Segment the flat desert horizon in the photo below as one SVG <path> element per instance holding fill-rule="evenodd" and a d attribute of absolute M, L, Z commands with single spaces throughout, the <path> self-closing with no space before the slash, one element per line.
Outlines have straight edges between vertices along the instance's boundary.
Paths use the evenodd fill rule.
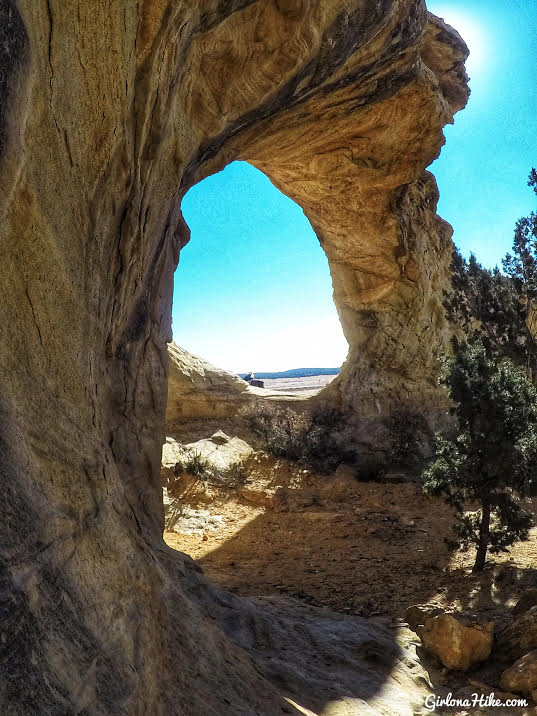
<path fill-rule="evenodd" d="M 320 390 L 330 383 L 337 376 L 335 375 L 316 375 L 300 377 L 271 379 L 263 379 L 265 389 L 271 391 L 292 392 L 296 392 Z"/>

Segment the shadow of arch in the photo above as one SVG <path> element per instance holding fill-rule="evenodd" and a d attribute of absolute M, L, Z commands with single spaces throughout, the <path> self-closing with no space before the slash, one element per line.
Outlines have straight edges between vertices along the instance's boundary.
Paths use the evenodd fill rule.
<path fill-rule="evenodd" d="M 382 713 L 392 712 L 395 707 L 401 708 L 400 714 L 413 713 L 411 706 L 423 702 L 424 691 L 411 672 L 414 666 L 388 630 L 365 619 L 345 615 L 305 604 L 291 598 L 273 597 L 247 599 L 207 583 L 199 570 L 184 581 L 186 595 L 199 603 L 205 616 L 216 623 L 230 640 L 251 658 L 262 675 L 288 703 L 289 708 L 281 708 L 284 713 L 314 713 L 320 716 L 325 713 L 338 714 L 337 705 L 348 704 L 344 714 Z M 379 710 L 371 710 L 369 703 L 374 701 Z"/>
<path fill-rule="evenodd" d="M 369 713 L 369 707 L 383 707 L 394 713 L 412 713 L 410 705 L 418 709 L 427 693 L 420 666 L 413 653 L 397 642 L 397 624 L 410 604 L 425 603 L 449 583 L 449 574 L 443 571 L 452 554 L 442 541 L 450 526 L 446 508 L 440 503 L 432 505 L 413 485 L 396 485 L 386 502 L 373 511 L 369 483 L 357 483 L 352 495 L 352 508 L 346 509 L 336 502 L 321 506 L 312 503 L 311 489 L 294 489 L 288 511 L 269 510 L 255 518 L 221 545 L 197 560 L 211 582 L 226 590 L 208 610 L 232 640 L 248 652 L 280 693 L 316 713 Z M 361 618 L 381 611 L 392 617 L 384 622 Z M 430 554 L 417 552 L 426 539 Z M 412 509 L 423 518 L 411 520 Z M 375 494 L 380 498 L 382 487 L 377 485 Z"/>
<path fill-rule="evenodd" d="M 439 501 L 431 502 L 415 484 L 384 485 L 357 481 L 354 488 L 337 486 L 337 480 L 327 478 L 326 491 L 308 487 L 289 490 L 287 501 L 276 509 L 268 508 L 215 549 L 202 555 L 198 561 L 210 578 L 222 586 L 246 596 L 281 594 L 302 600 L 311 605 L 357 615 L 386 614 L 395 619 L 403 619 L 407 606 L 424 603 L 445 589 L 453 597 L 457 590 L 443 570 L 449 563 L 454 550 L 444 539 L 453 537 L 451 510 Z M 333 488 L 339 493 L 335 501 L 326 497 Z"/>

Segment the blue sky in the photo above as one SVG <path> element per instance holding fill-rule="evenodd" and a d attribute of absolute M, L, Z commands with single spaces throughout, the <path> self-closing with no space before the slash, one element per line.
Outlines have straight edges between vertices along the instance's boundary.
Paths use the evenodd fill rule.
<path fill-rule="evenodd" d="M 454 226 L 454 241 L 467 256 L 472 250 L 481 262 L 490 267 L 496 265 L 511 247 L 515 220 L 535 209 L 535 196 L 526 184 L 530 169 L 537 164 L 537 0 L 430 0 L 427 4 L 430 11 L 442 17 L 459 31 L 472 51 L 466 64 L 472 93 L 467 108 L 455 116 L 455 125 L 445 127 L 446 144 L 439 159 L 430 167 L 437 179 L 440 191 L 438 213 Z"/>
<path fill-rule="evenodd" d="M 182 210 L 191 231 L 191 242 L 182 250 L 175 280 L 173 319 L 174 340 L 188 350 L 221 367 L 238 372 L 282 370 L 301 367 L 338 367 L 345 358 L 347 347 L 332 298 L 332 288 L 327 260 L 309 223 L 300 207 L 277 190 L 264 174 L 244 162 L 235 162 L 191 189 L 183 201 Z M 189 296 L 183 309 L 181 295 Z"/>
<path fill-rule="evenodd" d="M 245 163 L 235 163 L 192 188 L 183 201 L 182 209 L 193 236 L 182 252 L 175 278 L 173 317 L 174 340 L 187 349 L 224 368 L 238 372 L 276 370 L 299 367 L 330 367 L 342 364 L 348 350 L 332 299 L 332 287 L 326 259 L 301 208 L 277 191 L 266 177 Z M 525 184 L 530 168 L 537 164 L 537 0 L 430 0 L 428 8 L 457 28 L 472 50 L 467 65 L 472 93 L 468 106 L 445 131 L 447 143 L 439 159 L 431 166 L 440 188 L 439 214 L 454 226 L 454 241 L 467 256 L 472 250 L 484 265 L 494 266 L 510 248 L 515 220 L 535 209 L 535 196 Z"/>

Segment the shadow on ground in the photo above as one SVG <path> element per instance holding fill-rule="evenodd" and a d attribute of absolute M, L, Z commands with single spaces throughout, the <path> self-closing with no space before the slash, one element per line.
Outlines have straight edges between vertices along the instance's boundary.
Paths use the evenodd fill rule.
<path fill-rule="evenodd" d="M 280 691 L 318 714 L 347 713 L 332 710 L 333 704 L 356 700 L 349 713 L 368 713 L 368 706 L 386 699 L 388 712 L 395 700 L 418 711 L 431 682 L 435 692 L 447 688 L 457 689 L 469 678 L 496 684 L 500 666 L 494 663 L 476 669 L 464 676 L 447 677 L 433 660 L 420 652 L 421 665 L 416 655 L 417 638 L 405 628 L 404 617 L 407 606 L 433 602 L 443 607 L 480 611 L 499 624 L 525 588 L 537 585 L 537 538 L 533 534 L 528 543 L 519 544 L 507 554 L 491 557 L 491 565 L 480 575 L 471 574 L 474 553 L 454 551 L 451 530 L 454 518 L 449 507 L 425 496 L 417 483 L 384 484 L 308 476 L 289 472 L 282 497 L 267 509 L 244 502 L 240 490 L 212 503 L 210 508 L 223 516 L 226 527 L 220 531 L 188 535 L 165 534 L 168 544 L 191 555 L 213 582 L 226 591 L 210 615 L 216 619 L 233 641 L 250 653 L 262 670 Z M 414 713 L 399 706 L 397 713 Z"/>
<path fill-rule="evenodd" d="M 195 558 L 211 578 L 224 587 L 245 595 L 284 594 L 314 605 L 327 607 L 340 612 L 365 616 L 389 615 L 393 619 L 402 618 L 408 605 L 425 602 L 453 587 L 446 569 L 452 558 L 452 550 L 444 540 L 450 535 L 451 513 L 442 505 L 431 503 L 414 484 L 387 485 L 356 482 L 351 493 L 339 500 L 313 494 L 311 488 L 293 491 L 289 511 L 267 510 L 219 543 L 210 536 L 179 540 L 174 546 L 185 549 Z"/>

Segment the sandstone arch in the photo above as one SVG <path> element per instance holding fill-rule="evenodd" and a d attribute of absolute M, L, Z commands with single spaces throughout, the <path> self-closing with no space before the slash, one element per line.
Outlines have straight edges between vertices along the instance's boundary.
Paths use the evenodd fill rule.
<path fill-rule="evenodd" d="M 378 47 L 387 41 L 393 56 L 374 63 L 382 79 L 379 103 L 378 78 L 370 65 L 358 68 L 344 64 L 347 73 L 330 82 L 331 92 L 301 93 L 289 105 L 229 139 L 221 158 L 214 146 L 204 148 L 210 161 L 187 180 L 192 183 L 234 159 L 245 160 L 262 170 L 282 192 L 301 206 L 315 230 L 328 259 L 334 287 L 334 297 L 350 350 L 340 377 L 321 398 L 346 411 L 357 426 L 356 440 L 382 448 L 378 426 L 395 408 L 425 415 L 434 426 L 444 406 L 436 381 L 436 361 L 445 344 L 445 322 L 441 301 L 451 250 L 451 227 L 435 214 L 438 193 L 434 177 L 423 169 L 437 156 L 443 143 L 442 127 L 465 105 L 468 96 L 463 63 L 468 51 L 459 37 L 431 15 L 421 43 L 421 67 L 401 47 L 403 34 L 416 31 L 419 12 L 416 8 L 402 28 L 393 17 L 366 46 L 365 56 L 374 57 Z M 220 84 L 210 74 L 199 96 L 220 119 Z M 213 42 L 217 49 L 221 40 L 229 50 L 232 26 Z M 397 72 L 408 73 L 394 81 L 393 55 L 400 61 Z M 208 65 L 211 60 L 220 50 L 211 48 L 203 57 Z M 277 23 L 271 27 L 274 36 L 283 31 Z M 234 60 L 241 63 L 240 51 Z"/>
<path fill-rule="evenodd" d="M 3 520 L 0 571 L 2 679 L 0 700 L 4 713 L 29 713 L 37 702 L 44 713 L 223 713 L 279 713 L 280 697 L 208 616 L 214 595 L 187 559 L 182 562 L 163 547 L 159 470 L 167 379 L 166 343 L 169 338 L 172 277 L 179 250 L 189 237 L 180 213 L 181 197 L 193 183 L 239 157 L 262 169 L 307 212 L 328 254 L 344 331 L 357 350 L 339 385 L 339 400 L 366 413 L 383 414 L 394 402 L 420 400 L 432 409 L 437 399 L 429 379 L 442 321 L 437 305 L 449 248 L 449 228 L 435 215 L 436 191 L 432 177 L 422 172 L 442 146 L 442 127 L 466 101 L 465 46 L 455 33 L 430 16 L 421 0 L 339 0 L 330 3 L 295 0 L 126 0 L 88 5 L 77 0 L 2 0 L 0 39 L 0 242 L 2 313 L 0 320 L 0 501 Z"/>

